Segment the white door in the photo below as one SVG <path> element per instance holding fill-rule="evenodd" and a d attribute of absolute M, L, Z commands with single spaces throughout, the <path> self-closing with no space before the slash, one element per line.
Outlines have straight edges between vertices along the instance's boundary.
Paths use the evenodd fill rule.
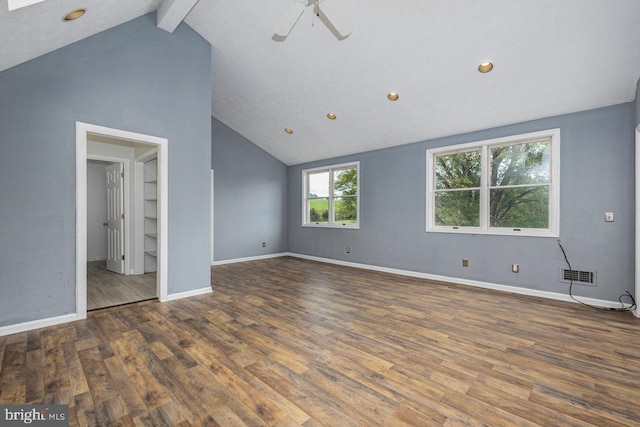
<path fill-rule="evenodd" d="M 124 197 L 123 193 L 124 181 L 124 165 L 120 162 L 106 167 L 107 203 L 107 221 L 108 225 L 107 248 L 108 253 L 107 258 L 107 270 L 120 274 L 124 274 Z"/>

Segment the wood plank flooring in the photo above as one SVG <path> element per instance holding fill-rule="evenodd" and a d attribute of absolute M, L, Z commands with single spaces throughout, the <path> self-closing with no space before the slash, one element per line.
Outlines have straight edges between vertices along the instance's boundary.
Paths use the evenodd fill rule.
<path fill-rule="evenodd" d="M 598 312 L 579 305 L 341 267 L 292 258 L 281 258 L 213 267 L 213 293 L 161 304 L 154 301 L 92 312 L 86 320 L 0 338 L 0 403 L 69 403 L 72 425 L 92 425 L 349 426 L 512 426 L 639 426 L 640 418 L 640 321 L 628 313 Z"/>
<path fill-rule="evenodd" d="M 91 261 L 87 263 L 87 309 L 92 310 L 109 307 L 156 298 L 156 273 L 154 272 L 141 275 L 122 275 L 111 272 L 106 269 L 106 261 Z"/>

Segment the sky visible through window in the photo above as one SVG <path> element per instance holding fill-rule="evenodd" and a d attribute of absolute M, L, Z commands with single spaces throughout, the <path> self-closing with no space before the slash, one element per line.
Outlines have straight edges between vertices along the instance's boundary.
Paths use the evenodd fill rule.
<path fill-rule="evenodd" d="M 329 197 L 329 171 L 323 172 L 309 175 L 309 191 L 310 195 L 314 195 L 317 197 Z"/>

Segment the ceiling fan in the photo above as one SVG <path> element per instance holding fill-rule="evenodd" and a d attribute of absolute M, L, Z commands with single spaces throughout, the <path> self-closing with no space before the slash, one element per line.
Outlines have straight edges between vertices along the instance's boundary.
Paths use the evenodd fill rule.
<path fill-rule="evenodd" d="M 342 14 L 339 8 L 335 6 L 335 0 L 295 0 L 293 4 L 285 14 L 276 28 L 274 33 L 273 40 L 278 41 L 284 41 L 292 30 L 302 14 L 307 7 L 313 6 L 314 12 L 320 19 L 339 40 L 343 40 L 351 34 L 351 24 L 344 14 Z"/>

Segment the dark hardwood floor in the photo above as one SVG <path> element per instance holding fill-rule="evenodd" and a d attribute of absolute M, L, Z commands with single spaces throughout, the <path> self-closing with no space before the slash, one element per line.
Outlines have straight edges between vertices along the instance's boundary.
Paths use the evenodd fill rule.
<path fill-rule="evenodd" d="M 355 425 L 536 426 L 640 426 L 640 321 L 628 313 L 598 312 L 579 305 L 422 280 L 289 258 L 276 259 L 213 267 L 213 293 L 161 304 L 155 301 L 91 312 L 87 320 L 0 338 L 0 403 L 69 403 L 72 425 L 155 425 L 348 426 Z"/>

